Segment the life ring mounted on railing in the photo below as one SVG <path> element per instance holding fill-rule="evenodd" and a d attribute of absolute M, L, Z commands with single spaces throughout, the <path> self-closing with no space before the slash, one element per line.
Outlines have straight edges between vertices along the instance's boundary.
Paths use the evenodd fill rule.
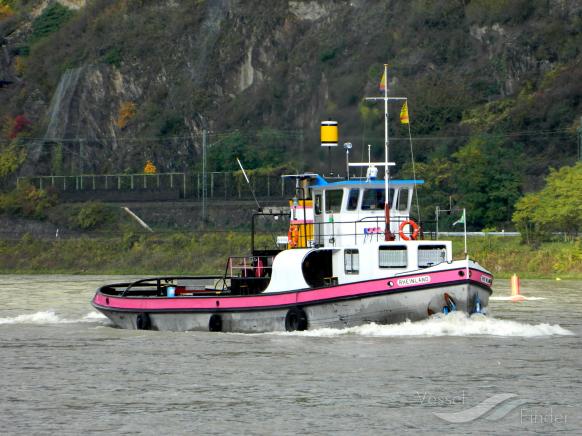
<path fill-rule="evenodd" d="M 407 241 L 413 239 L 411 240 L 416 240 L 419 234 L 420 230 L 420 228 L 418 224 L 414 221 L 410 219 L 409 219 L 402 222 L 399 227 L 399 234 L 401 239 Z M 409 238 L 404 232 L 404 228 L 408 225 L 412 228 L 412 232 Z"/>
<path fill-rule="evenodd" d="M 299 238 L 299 229 L 297 225 L 292 225 L 289 227 L 288 236 L 288 242 L 289 248 L 295 248 L 298 246 Z"/>

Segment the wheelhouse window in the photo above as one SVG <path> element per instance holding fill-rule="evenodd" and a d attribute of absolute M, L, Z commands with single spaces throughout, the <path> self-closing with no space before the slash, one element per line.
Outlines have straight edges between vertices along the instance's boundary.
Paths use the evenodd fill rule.
<path fill-rule="evenodd" d="M 359 253 L 358 249 L 346 249 L 344 252 L 344 258 L 345 274 L 359 274 Z"/>
<path fill-rule="evenodd" d="M 383 210 L 385 203 L 385 193 L 384 189 L 365 189 L 363 195 L 362 199 L 362 203 L 361 210 Z M 391 205 L 394 194 L 394 190 L 390 188 L 389 193 L 389 199 L 388 203 Z"/>
<path fill-rule="evenodd" d="M 446 247 L 443 245 L 432 245 L 428 246 L 418 246 L 418 268 L 426 268 L 435 265 L 439 264 L 446 261 Z"/>
<path fill-rule="evenodd" d="M 407 268 L 407 251 L 406 246 L 379 246 L 379 268 Z"/>
<path fill-rule="evenodd" d="M 325 192 L 325 213 L 338 213 L 341 211 L 341 207 L 343 195 L 343 190 L 329 190 Z"/>
<path fill-rule="evenodd" d="M 396 208 L 400 211 L 404 211 L 408 209 L 408 205 L 409 189 L 403 188 L 402 187 L 399 191 L 397 204 Z"/>
<path fill-rule="evenodd" d="M 320 215 L 321 213 L 321 202 L 322 198 L 321 194 L 316 194 L 315 197 L 314 213 L 317 215 Z"/>
<path fill-rule="evenodd" d="M 351 189 L 349 192 L 348 196 L 347 205 L 347 210 L 349 211 L 353 211 L 357 209 L 358 202 L 359 196 L 359 189 Z"/>

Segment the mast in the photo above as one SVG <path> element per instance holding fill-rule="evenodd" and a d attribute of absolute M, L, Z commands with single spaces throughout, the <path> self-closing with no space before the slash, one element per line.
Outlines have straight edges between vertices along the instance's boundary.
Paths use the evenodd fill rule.
<path fill-rule="evenodd" d="M 389 137 L 388 120 L 389 122 L 388 99 L 388 87 L 387 64 L 384 64 L 384 76 L 386 82 L 384 86 L 384 99 L 385 143 L 385 161 L 384 165 L 385 169 L 385 241 L 393 241 L 395 238 L 391 231 L 390 224 L 390 215 L 389 192 Z"/>
<path fill-rule="evenodd" d="M 384 100 L 384 112 L 385 144 L 385 158 L 383 163 L 385 170 L 385 184 L 384 182 L 385 191 L 385 241 L 395 241 L 395 235 L 391 232 L 390 225 L 390 215 L 389 192 L 389 167 L 395 163 L 389 162 L 389 130 L 388 126 L 389 118 L 389 110 L 388 103 L 390 100 L 399 101 L 406 100 L 406 97 L 388 97 L 388 88 L 387 84 L 388 80 L 387 73 L 387 64 L 384 64 L 384 76 L 385 80 L 384 87 L 384 95 L 381 97 L 368 97 L 364 100 L 373 101 Z"/>

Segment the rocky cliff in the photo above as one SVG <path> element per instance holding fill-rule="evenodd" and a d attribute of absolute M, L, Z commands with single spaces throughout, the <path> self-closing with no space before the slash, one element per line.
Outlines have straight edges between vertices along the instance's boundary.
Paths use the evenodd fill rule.
<path fill-rule="evenodd" d="M 409 96 L 412 133 L 418 136 L 417 155 L 421 162 L 448 160 L 474 138 L 492 134 L 498 146 L 513 150 L 515 159 L 528 161 L 523 169 L 525 187 L 533 187 L 549 165 L 560 166 L 576 157 L 576 138 L 573 132 L 582 106 L 582 5 L 577 0 L 424 0 L 372 2 L 361 0 L 265 1 L 253 0 L 178 0 L 4 1 L 12 9 L 4 15 L 0 30 L 3 57 L 0 61 L 0 108 L 6 124 L 21 114 L 31 123 L 24 133 L 30 161 L 23 171 L 46 173 L 83 171 L 99 173 L 140 170 L 145 159 L 154 159 L 161 170 L 187 169 L 199 166 L 202 128 L 217 132 L 214 141 L 224 140 L 224 132 L 246 132 L 237 145 L 227 141 L 222 145 L 244 153 L 261 141 L 257 132 L 267 129 L 278 133 L 271 138 L 284 145 L 283 158 L 301 167 L 305 159 L 320 160 L 316 137 L 318 121 L 330 117 L 340 120 L 343 138 L 363 149 L 368 142 L 381 144 L 381 119 L 376 108 L 362 103 L 361 97 L 375 92 L 383 62 L 390 63 L 390 92 Z M 396 157 L 405 161 L 407 146 L 396 147 Z M 260 152 L 254 163 L 267 165 L 265 152 Z M 394 125 L 394 137 L 407 135 Z"/>

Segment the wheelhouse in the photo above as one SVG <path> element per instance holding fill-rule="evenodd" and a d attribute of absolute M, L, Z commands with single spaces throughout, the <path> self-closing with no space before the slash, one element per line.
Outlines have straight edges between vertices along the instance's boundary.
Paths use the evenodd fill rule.
<path fill-rule="evenodd" d="M 311 245 L 317 247 L 340 247 L 374 241 L 384 240 L 385 224 L 385 212 L 386 194 L 384 182 L 379 180 L 353 180 L 329 183 L 320 177 L 316 177 L 316 182 L 310 188 L 314 207 L 313 212 L 314 238 Z M 413 198 L 415 185 L 423 184 L 423 180 L 391 180 L 388 192 L 388 204 L 390 208 L 390 229 L 392 233 L 397 234 L 402 223 L 409 219 Z"/>

